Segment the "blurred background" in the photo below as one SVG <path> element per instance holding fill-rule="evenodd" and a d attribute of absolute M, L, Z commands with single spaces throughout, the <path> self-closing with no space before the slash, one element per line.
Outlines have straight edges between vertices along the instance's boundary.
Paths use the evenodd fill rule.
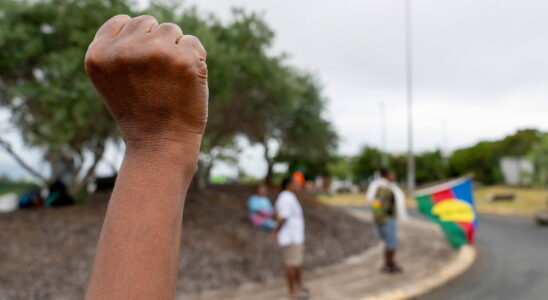
<path fill-rule="evenodd" d="M 0 4 L 0 198 L 0 208 L 7 214 L 0 214 L 0 299 L 54 299 L 78 297 L 83 293 L 109 193 L 123 157 L 124 145 L 119 131 L 84 72 L 83 56 L 98 27 L 114 14 L 151 14 L 161 22 L 179 23 L 185 34 L 198 35 L 208 52 L 210 99 L 209 118 L 196 174 L 187 203 L 181 269 L 190 270 L 178 284 L 178 291 L 192 293 L 237 286 L 249 282 L 260 282 L 276 277 L 280 269 L 269 240 L 249 226 L 245 203 L 255 184 L 264 182 L 271 187 L 270 199 L 274 201 L 280 178 L 299 170 L 307 180 L 304 202 L 310 234 L 307 261 L 307 269 L 330 265 L 372 246 L 376 241 L 370 223 L 352 218 L 338 208 L 364 206 L 364 190 L 382 166 L 392 168 L 407 191 L 462 176 L 473 176 L 476 188 L 475 196 L 479 212 L 500 215 L 492 220 L 486 217 L 487 229 L 508 231 L 537 230 L 532 221 L 545 222 L 548 205 L 548 42 L 544 29 L 548 27 L 548 1 L 497 0 L 292 1 L 222 0 L 194 1 L 66 0 L 3 0 Z M 520 299 L 540 299 L 542 283 L 548 283 L 545 251 L 548 246 L 546 230 L 531 233 L 532 244 L 513 239 L 508 252 L 525 246 L 531 268 L 539 268 L 528 285 L 531 294 Z M 192 246 L 189 242 L 193 237 L 211 233 L 222 246 L 211 241 Z M 486 250 L 507 244 L 507 238 L 478 241 Z M 514 266 L 505 265 L 499 276 L 513 282 Z M 483 296 L 499 293 L 494 284 L 481 290 Z M 473 275 L 482 278 L 493 269 L 484 266 Z M 221 218 L 232 230 L 215 227 Z M 198 253 L 210 253 L 209 259 L 200 259 Z"/>

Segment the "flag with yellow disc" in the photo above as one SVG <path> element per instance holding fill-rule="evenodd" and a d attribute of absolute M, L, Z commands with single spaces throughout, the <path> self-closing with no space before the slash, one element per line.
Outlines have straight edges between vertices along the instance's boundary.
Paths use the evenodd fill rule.
<path fill-rule="evenodd" d="M 474 236 L 475 231 L 478 225 L 478 221 L 473 194 L 473 186 L 470 178 L 462 178 L 415 192 L 415 198 L 417 202 L 418 210 L 432 220 L 440 225 L 448 241 L 453 247 L 457 248 L 465 244 L 473 244 Z"/>

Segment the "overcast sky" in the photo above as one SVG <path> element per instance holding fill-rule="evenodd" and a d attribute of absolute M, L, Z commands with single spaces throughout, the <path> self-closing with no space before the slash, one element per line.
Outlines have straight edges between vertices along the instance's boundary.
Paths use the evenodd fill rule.
<path fill-rule="evenodd" d="M 548 39 L 546 33 L 548 26 L 548 1 L 472 0 L 414 0 L 413 5 L 413 40 L 415 144 L 419 151 L 442 147 L 450 149 L 471 145 L 479 140 L 499 138 L 521 128 L 531 127 L 548 130 Z M 224 19 L 230 19 L 230 8 L 236 6 L 262 13 L 276 35 L 273 52 L 284 52 L 290 55 L 290 62 L 317 75 L 324 87 L 324 94 L 328 99 L 327 116 L 334 124 L 341 138 L 340 149 L 343 154 L 355 154 L 363 144 L 380 146 L 380 102 L 384 103 L 387 113 L 387 147 L 390 152 L 404 152 L 407 144 L 406 126 L 404 30 L 404 0 L 337 0 L 192 0 L 185 3 L 197 5 L 202 12 L 212 12 Z M 260 149 L 256 148 L 243 154 L 248 158 L 255 157 Z M 4 154 L 0 154 L 0 167 L 10 160 Z M 261 162 L 250 169 L 263 168 Z"/>
<path fill-rule="evenodd" d="M 418 150 L 434 149 L 442 145 L 445 119 L 447 136 L 445 146 L 450 149 L 470 145 L 480 140 L 498 138 L 524 127 L 548 128 L 548 39 L 545 32 L 548 27 L 548 1 L 418 0 L 412 2 L 413 27 L 415 124 L 416 145 Z M 291 62 L 317 74 L 324 86 L 325 94 L 329 99 L 328 114 L 342 138 L 341 149 L 342 153 L 354 154 L 363 144 L 380 145 L 380 103 L 384 101 L 387 112 L 388 134 L 388 150 L 393 151 L 404 151 L 406 147 L 406 127 L 404 39 L 404 0 L 351 1 L 287 0 L 268 1 L 250 0 L 195 0 L 187 2 L 228 19 L 231 6 L 239 6 L 263 13 L 268 23 L 276 31 L 275 50 L 287 52 L 291 57 Z"/>

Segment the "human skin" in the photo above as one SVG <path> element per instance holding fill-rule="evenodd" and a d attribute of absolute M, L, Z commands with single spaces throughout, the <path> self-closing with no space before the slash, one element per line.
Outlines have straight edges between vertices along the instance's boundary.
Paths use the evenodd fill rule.
<path fill-rule="evenodd" d="M 303 291 L 303 287 L 301 277 L 301 267 L 286 266 L 286 276 L 290 297 L 295 298 L 299 297 Z M 300 190 L 301 184 L 294 178 L 292 178 L 291 183 L 287 186 L 287 190 L 297 195 Z M 275 242 L 278 234 L 281 229 L 286 223 L 286 218 L 279 221 L 278 225 L 271 235 L 272 238 Z"/>
<path fill-rule="evenodd" d="M 102 299 L 173 299 L 179 262 L 179 249 L 185 196 L 196 168 L 202 136 L 206 125 L 208 92 L 207 81 L 206 52 L 197 38 L 183 34 L 178 25 L 166 23 L 159 25 L 152 16 L 141 16 L 134 18 L 124 15 L 113 16 L 100 28 L 88 49 L 85 60 L 86 72 L 121 130 L 126 146 L 125 156 L 111 197 L 97 248 L 95 260 L 86 296 L 87 300 Z"/>

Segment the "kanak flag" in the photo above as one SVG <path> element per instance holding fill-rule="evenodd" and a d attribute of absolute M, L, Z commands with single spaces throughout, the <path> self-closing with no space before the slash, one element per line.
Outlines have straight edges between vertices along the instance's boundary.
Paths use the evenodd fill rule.
<path fill-rule="evenodd" d="M 422 190 L 416 191 L 415 196 L 418 206 L 418 210 L 432 220 L 440 225 L 448 241 L 453 247 L 457 248 L 465 244 L 473 244 L 475 231 L 478 225 L 478 220 L 474 200 L 472 182 L 470 178 L 462 178 Z"/>

